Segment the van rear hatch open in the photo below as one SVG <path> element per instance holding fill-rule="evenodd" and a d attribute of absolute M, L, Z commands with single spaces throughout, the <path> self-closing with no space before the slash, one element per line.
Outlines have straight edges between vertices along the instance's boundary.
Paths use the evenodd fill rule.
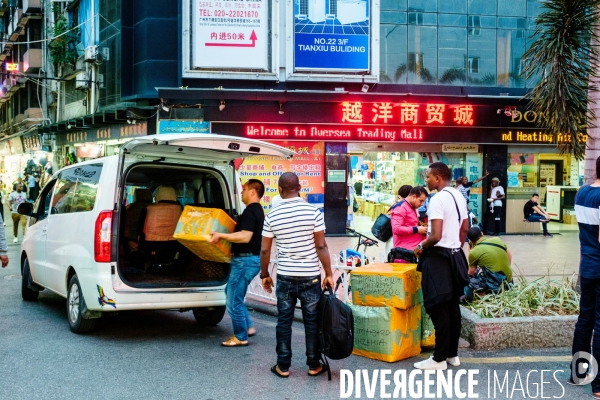
<path fill-rule="evenodd" d="M 127 143 L 121 148 L 121 152 L 142 159 L 160 159 L 164 157 L 165 161 L 181 161 L 185 160 L 192 161 L 196 164 L 213 165 L 227 163 L 237 158 L 260 155 L 262 156 L 290 157 L 295 153 L 288 149 L 272 144 L 255 140 L 222 135 L 208 134 L 162 134 L 158 135 L 151 135 L 134 139 Z"/>

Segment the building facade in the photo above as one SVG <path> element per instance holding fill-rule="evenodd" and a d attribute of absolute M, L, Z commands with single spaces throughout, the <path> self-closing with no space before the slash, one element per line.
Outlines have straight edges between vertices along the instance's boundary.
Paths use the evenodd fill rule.
<path fill-rule="evenodd" d="M 136 0 L 81 0 L 59 2 L 3 1 L 3 74 L 9 86 L 16 77 L 18 89 L 10 86 L 0 101 L 0 151 L 6 158 L 19 152 L 25 160 L 36 155 L 30 146 L 51 151 L 57 165 L 114 153 L 121 142 L 137 135 L 174 132 L 207 132 L 268 140 L 296 149 L 298 156 L 293 160 L 246 160 L 239 166 L 242 177 L 260 177 L 268 183 L 263 206 L 268 209 L 271 195 L 277 192 L 277 176 L 287 169 L 299 173 L 307 200 L 324 206 L 328 233 L 343 233 L 353 216 L 349 212 L 349 198 L 361 182 L 361 218 L 370 219 L 394 200 L 399 184 L 423 184 L 423 173 L 430 161 L 441 160 L 452 166 L 454 177 L 466 175 L 472 181 L 488 171 L 500 179 L 508 194 L 504 209 L 507 232 L 521 229 L 521 205 L 532 192 L 545 191 L 546 186 L 578 186 L 581 166 L 570 155 L 558 155 L 550 137 L 536 128 L 536 117 L 522 99 L 532 84 L 521 77 L 522 59 L 542 2 L 538 0 L 301 0 L 288 3 L 269 0 Z M 482 219 L 487 207 L 488 181 L 471 191 L 471 210 Z M 7 70 L 13 63 L 20 63 L 18 73 Z M 561 204 L 555 218 L 564 219 Z"/>

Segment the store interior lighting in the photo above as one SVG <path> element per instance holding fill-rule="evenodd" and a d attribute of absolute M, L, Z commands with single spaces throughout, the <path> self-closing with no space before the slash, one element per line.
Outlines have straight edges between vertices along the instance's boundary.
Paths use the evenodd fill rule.
<path fill-rule="evenodd" d="M 286 112 L 282 109 L 283 103 L 280 102 L 279 105 L 279 109 L 278 113 L 281 115 L 282 115 Z"/>
<path fill-rule="evenodd" d="M 219 111 L 223 111 L 225 108 L 226 107 L 225 102 L 226 101 L 222 100 L 221 99 L 219 107 Z"/>

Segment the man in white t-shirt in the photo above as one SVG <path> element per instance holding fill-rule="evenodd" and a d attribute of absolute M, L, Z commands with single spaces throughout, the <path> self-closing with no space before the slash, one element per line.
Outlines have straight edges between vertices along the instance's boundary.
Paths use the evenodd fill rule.
<path fill-rule="evenodd" d="M 496 176 L 492 180 L 492 187 L 488 201 L 490 205 L 490 212 L 493 216 L 494 222 L 494 233 L 489 233 L 490 235 L 494 234 L 499 235 L 501 231 L 502 205 L 502 201 L 505 197 L 505 193 L 503 187 L 499 185 L 500 181 Z"/>
<path fill-rule="evenodd" d="M 446 370 L 447 363 L 458 367 L 460 363 L 457 353 L 461 330 L 461 319 L 459 300 L 468 282 L 468 263 L 462 249 L 469 227 L 467 216 L 467 206 L 464 196 L 457 190 L 450 187 L 451 173 L 447 165 L 438 161 L 430 165 L 426 173 L 426 182 L 429 190 L 438 190 L 437 194 L 431 198 L 428 209 L 429 229 L 429 236 L 415 248 L 414 253 L 419 259 L 417 270 L 422 272 L 422 286 L 425 308 L 432 321 L 436 331 L 435 350 L 432 357 L 414 364 L 415 368 L 429 370 Z"/>

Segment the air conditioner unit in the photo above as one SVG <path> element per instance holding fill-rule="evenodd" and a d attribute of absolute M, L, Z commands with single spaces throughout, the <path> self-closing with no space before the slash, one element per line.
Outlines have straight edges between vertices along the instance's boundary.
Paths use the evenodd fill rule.
<path fill-rule="evenodd" d="M 85 53 L 84 58 L 86 62 L 95 62 L 97 61 L 98 51 L 98 46 L 92 45 L 94 46 L 89 46 L 85 49 Z"/>
<path fill-rule="evenodd" d="M 87 90 L 89 86 L 89 79 L 87 73 L 80 73 L 76 75 L 75 89 L 80 90 Z"/>

